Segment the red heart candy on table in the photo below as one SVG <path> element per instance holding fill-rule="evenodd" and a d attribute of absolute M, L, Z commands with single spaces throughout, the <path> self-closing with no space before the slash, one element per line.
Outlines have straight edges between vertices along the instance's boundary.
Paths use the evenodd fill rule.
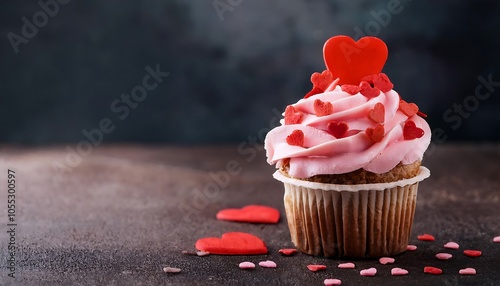
<path fill-rule="evenodd" d="M 465 250 L 463 251 L 464 255 L 471 257 L 477 257 L 481 256 L 482 252 L 478 250 Z"/>
<path fill-rule="evenodd" d="M 196 249 L 214 254 L 231 255 L 246 255 L 267 254 L 268 250 L 264 242 L 259 238 L 251 234 L 240 232 L 231 232 L 227 233 L 224 233 L 221 238 L 210 237 L 199 239 L 195 245 Z"/>
<path fill-rule="evenodd" d="M 423 235 L 418 235 L 417 238 L 418 240 L 425 241 L 435 241 L 435 237 L 433 235 L 427 234 L 421 234 Z"/>
<path fill-rule="evenodd" d="M 332 73 L 334 78 L 340 78 L 338 85 L 348 84 L 358 85 L 363 77 L 380 73 L 387 59 L 388 53 L 387 46 L 381 39 L 374 37 L 363 37 L 356 42 L 351 38 L 347 36 L 334 36 L 326 41 L 323 50 L 324 58 L 326 66 Z"/>
<path fill-rule="evenodd" d="M 280 249 L 279 252 L 280 253 L 287 256 L 297 253 L 297 249 L 290 248 L 286 248 L 284 249 Z"/>
<path fill-rule="evenodd" d="M 426 266 L 425 268 L 424 266 L 424 273 L 436 275 L 442 274 L 442 269 L 430 266 Z"/>
<path fill-rule="evenodd" d="M 407 120 L 404 125 L 403 130 L 403 136 L 405 140 L 410 140 L 418 138 L 420 138 L 424 135 L 424 131 L 420 128 L 416 127 L 415 123 L 413 121 Z M 420 240 L 424 240 L 426 239 L 422 239 L 419 237 Z"/>
<path fill-rule="evenodd" d="M 289 145 L 294 146 L 298 146 L 303 147 L 304 143 L 304 135 L 303 131 L 296 129 L 298 130 L 294 130 L 291 134 L 286 137 L 286 141 Z"/>
<path fill-rule="evenodd" d="M 326 269 L 326 265 L 307 265 L 307 267 L 310 271 L 315 272 L 319 271 L 320 270 L 324 270 Z"/>
<path fill-rule="evenodd" d="M 327 124 L 327 127 L 330 133 L 337 138 L 341 138 L 348 130 L 349 127 L 347 123 L 343 121 L 340 122 L 332 121 Z"/>
<path fill-rule="evenodd" d="M 260 223 L 276 223 L 279 221 L 280 215 L 279 211 L 276 209 L 271 207 L 260 205 L 249 205 L 239 209 L 232 208 L 230 209 L 224 209 L 220 211 L 216 214 L 216 218 L 219 220 L 235 221 L 239 222 Z"/>
<path fill-rule="evenodd" d="M 379 102 L 376 104 L 375 104 L 374 108 L 369 111 L 368 114 L 369 119 L 370 119 L 376 123 L 383 123 L 385 118 L 385 109 L 383 104 Z"/>

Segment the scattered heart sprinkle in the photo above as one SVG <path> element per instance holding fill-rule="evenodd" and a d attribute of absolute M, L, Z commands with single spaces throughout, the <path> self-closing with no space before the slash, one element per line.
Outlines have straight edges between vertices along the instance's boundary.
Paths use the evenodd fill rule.
<path fill-rule="evenodd" d="M 286 107 L 285 112 L 284 118 L 285 122 L 285 125 L 295 124 L 299 124 L 301 121 L 303 116 L 301 112 L 296 111 L 296 109 L 291 105 L 290 105 Z"/>
<path fill-rule="evenodd" d="M 498 243 L 500 243 L 500 236 L 497 236 L 493 238 L 493 242 Z"/>
<path fill-rule="evenodd" d="M 197 250 L 196 255 L 201 257 L 210 255 L 210 253 L 208 252 L 202 251 L 198 251 Z"/>
<path fill-rule="evenodd" d="M 444 247 L 446 248 L 453 249 L 457 249 L 459 248 L 459 244 L 455 242 L 449 242 L 445 244 Z"/>
<path fill-rule="evenodd" d="M 296 129 L 298 130 L 294 130 L 291 134 L 286 137 L 286 141 L 289 145 L 294 146 L 298 146 L 303 147 L 304 145 L 304 134 L 302 130 Z"/>
<path fill-rule="evenodd" d="M 169 273 L 180 273 L 182 270 L 180 268 L 170 267 L 164 267 L 163 270 L 164 272 Z"/>
<path fill-rule="evenodd" d="M 447 260 L 451 258 L 452 258 L 452 254 L 446 253 L 438 253 L 434 256 L 438 259 L 441 260 Z"/>
<path fill-rule="evenodd" d="M 415 245 L 407 245 L 407 250 L 410 251 L 415 251 L 417 248 L 417 246 Z"/>
<path fill-rule="evenodd" d="M 418 240 L 425 241 L 435 241 L 435 237 L 429 234 L 422 234 L 424 235 L 419 235 L 417 236 Z"/>
<path fill-rule="evenodd" d="M 275 262 L 270 260 L 266 260 L 268 261 L 263 261 L 259 262 L 259 266 L 266 268 L 276 268 L 277 266 Z"/>
<path fill-rule="evenodd" d="M 297 253 L 297 249 L 291 248 L 287 248 L 283 249 L 280 249 L 279 252 L 280 253 L 286 256 L 289 256 L 294 254 Z"/>
<path fill-rule="evenodd" d="M 377 272 L 376 268 L 368 268 L 370 269 L 365 269 L 360 271 L 360 275 L 363 276 L 375 276 Z"/>
<path fill-rule="evenodd" d="M 258 237 L 248 233 L 240 232 L 231 232 L 227 233 L 224 233 L 221 238 L 211 237 L 199 239 L 195 245 L 196 249 L 213 254 L 232 255 L 246 255 L 267 254 L 268 250 L 264 242 Z"/>
<path fill-rule="evenodd" d="M 332 103 L 327 101 L 325 102 L 321 101 L 320 99 L 316 99 L 313 104 L 313 106 L 316 116 L 320 117 L 329 115 L 333 113 L 333 107 Z"/>
<path fill-rule="evenodd" d="M 424 273 L 436 275 L 442 274 L 443 271 L 439 268 L 434 267 L 430 266 L 426 266 L 425 268 L 424 266 Z"/>
<path fill-rule="evenodd" d="M 367 128 L 365 132 L 371 140 L 375 142 L 379 142 L 383 140 L 385 132 L 384 126 L 382 124 L 378 124 L 375 128 Z"/>
<path fill-rule="evenodd" d="M 387 264 L 391 264 L 395 262 L 395 259 L 390 257 L 382 257 L 379 259 L 379 263 L 384 265 Z"/>
<path fill-rule="evenodd" d="M 216 215 L 217 220 L 235 221 L 239 222 L 258 223 L 267 223 L 274 224 L 278 222 L 280 217 L 280 212 L 276 209 L 268 206 L 260 205 L 247 205 L 240 209 L 235 208 L 231 208 L 220 210 Z"/>
<path fill-rule="evenodd" d="M 307 265 L 307 267 L 310 271 L 315 272 L 320 270 L 324 270 L 326 269 L 326 265 L 318 265 L 310 264 L 312 265 Z"/>
<path fill-rule="evenodd" d="M 374 122 L 377 123 L 383 123 L 385 118 L 385 108 L 383 104 L 379 102 L 377 103 L 376 103 L 373 109 L 369 110 L 368 114 L 368 118 Z"/>
<path fill-rule="evenodd" d="M 459 270 L 459 274 L 464 275 L 474 275 L 476 274 L 476 270 L 473 268 L 464 268 L 466 269 L 461 269 Z"/>
<path fill-rule="evenodd" d="M 182 254 L 187 255 L 197 255 L 197 252 L 184 250 L 183 249 Z"/>
<path fill-rule="evenodd" d="M 403 136 L 405 140 L 412 140 L 417 138 L 421 138 L 424 134 L 424 133 L 423 129 L 420 128 L 416 126 L 416 125 L 413 121 L 407 120 L 404 125 L 403 130 Z"/>
<path fill-rule="evenodd" d="M 341 285 L 342 283 L 340 279 L 325 279 L 324 281 L 324 285 L 327 286 Z"/>
<path fill-rule="evenodd" d="M 392 268 L 391 271 L 391 275 L 395 276 L 399 276 L 406 275 L 409 273 L 408 270 L 401 268 L 399 268 L 395 267 L 397 268 Z"/>
<path fill-rule="evenodd" d="M 355 268 L 355 264 L 350 262 L 346 263 L 342 263 L 338 265 L 338 268 L 345 269 L 351 269 Z"/>
<path fill-rule="evenodd" d="M 477 257 L 481 256 L 482 252 L 478 250 L 465 250 L 463 251 L 464 255 L 471 257 Z"/>
<path fill-rule="evenodd" d="M 253 269 L 255 268 L 255 264 L 251 262 L 246 261 L 244 262 L 239 263 L 239 268 L 242 269 Z"/>

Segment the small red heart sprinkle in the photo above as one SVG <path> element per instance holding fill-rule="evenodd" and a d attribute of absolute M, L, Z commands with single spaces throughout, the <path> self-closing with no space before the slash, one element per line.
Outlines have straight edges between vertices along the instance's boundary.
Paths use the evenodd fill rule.
<path fill-rule="evenodd" d="M 375 142 L 379 142 L 382 141 L 385 132 L 384 127 L 383 125 L 379 124 L 374 128 L 368 128 L 366 129 L 366 133 L 371 140 Z"/>
<path fill-rule="evenodd" d="M 387 76 L 387 75 L 383 73 L 379 73 L 379 74 L 374 75 L 372 79 L 374 87 L 375 87 L 382 91 L 383 92 L 387 92 L 391 90 L 394 86 L 390 80 Z"/>
<path fill-rule="evenodd" d="M 268 250 L 265 244 L 261 239 L 254 235 L 242 232 L 231 232 L 227 233 L 224 233 L 221 238 L 211 237 L 199 239 L 195 245 L 196 249 L 214 254 L 231 255 L 246 255 L 267 254 Z"/>
<path fill-rule="evenodd" d="M 360 89 L 359 85 L 353 85 L 345 84 L 341 86 L 341 90 L 351 95 L 354 95 L 360 92 L 361 88 Z"/>
<path fill-rule="evenodd" d="M 300 112 L 296 111 L 296 109 L 291 105 L 290 105 L 286 107 L 285 112 L 284 121 L 285 119 L 285 125 L 295 124 L 299 124 L 302 118 L 303 114 Z"/>
<path fill-rule="evenodd" d="M 409 117 L 411 117 L 416 114 L 419 110 L 418 106 L 414 103 L 408 103 L 405 101 L 401 99 L 399 105 L 399 110 Z"/>
<path fill-rule="evenodd" d="M 260 205 L 249 205 L 239 209 L 232 208 L 230 209 L 224 209 L 220 211 L 215 215 L 218 220 L 235 221 L 239 222 L 260 223 L 270 223 L 274 224 L 278 222 L 280 217 L 280 212 L 276 209 L 271 207 Z"/>
<path fill-rule="evenodd" d="M 418 111 L 417 114 L 418 115 L 423 118 L 427 118 L 428 117 L 427 114 L 424 113 L 420 111 Z"/>
<path fill-rule="evenodd" d="M 363 37 L 356 42 L 351 38 L 347 36 L 334 36 L 326 41 L 323 50 L 324 58 L 326 66 L 332 73 L 334 78 L 339 78 L 339 85 L 346 84 L 351 84 L 358 85 L 362 78 L 368 75 L 380 73 L 387 59 L 388 53 L 387 46 L 381 39 L 374 37 Z"/>
<path fill-rule="evenodd" d="M 347 123 L 343 121 L 340 122 L 332 121 L 327 124 L 327 127 L 330 133 L 337 138 L 340 138 L 348 131 L 349 127 Z"/>
<path fill-rule="evenodd" d="M 289 145 L 294 146 L 298 146 L 303 147 L 304 145 L 304 133 L 300 130 L 294 130 L 291 134 L 287 136 L 286 141 Z"/>
<path fill-rule="evenodd" d="M 426 266 L 425 268 L 424 266 L 424 273 L 437 275 L 442 274 L 443 271 L 439 268 L 434 267 L 430 266 Z"/>
<path fill-rule="evenodd" d="M 420 128 L 416 127 L 415 123 L 413 121 L 409 121 L 409 120 L 405 122 L 403 129 L 403 136 L 405 140 L 410 140 L 418 138 L 420 138 L 424 135 L 424 131 Z"/>
<path fill-rule="evenodd" d="M 307 265 L 307 267 L 310 271 L 315 272 L 320 270 L 324 270 L 326 269 L 326 265 Z"/>
<path fill-rule="evenodd" d="M 308 98 L 316 94 L 322 93 L 325 91 L 319 88 L 314 86 L 304 97 L 304 98 Z"/>
<path fill-rule="evenodd" d="M 424 235 L 419 235 L 417 236 L 418 240 L 425 241 L 435 241 L 435 237 L 429 234 L 422 234 Z"/>
<path fill-rule="evenodd" d="M 465 250 L 463 251 L 464 255 L 471 257 L 477 257 L 481 256 L 482 252 L 478 250 Z"/>
<path fill-rule="evenodd" d="M 368 118 L 375 122 L 376 123 L 383 123 L 385 118 L 385 108 L 383 104 L 379 102 L 374 106 L 374 108 L 368 111 Z"/>
<path fill-rule="evenodd" d="M 311 75 L 311 81 L 315 87 L 317 87 L 323 90 L 323 91 L 327 89 L 329 85 L 333 82 L 334 78 L 333 75 L 330 70 L 326 70 L 321 73 L 316 72 Z"/>
<path fill-rule="evenodd" d="M 290 248 L 286 248 L 284 249 L 280 249 L 279 252 L 280 253 L 284 255 L 289 256 L 294 254 L 297 253 L 297 249 Z"/>
<path fill-rule="evenodd" d="M 371 86 L 368 82 L 364 81 L 363 80 L 360 84 L 360 93 L 364 96 L 370 98 L 372 98 L 377 96 L 380 94 L 380 90 L 378 88 L 374 87 Z"/>
<path fill-rule="evenodd" d="M 329 102 L 324 102 L 319 99 L 316 99 L 314 102 L 314 109 L 316 116 L 320 117 L 329 115 L 333 113 L 333 105 Z"/>

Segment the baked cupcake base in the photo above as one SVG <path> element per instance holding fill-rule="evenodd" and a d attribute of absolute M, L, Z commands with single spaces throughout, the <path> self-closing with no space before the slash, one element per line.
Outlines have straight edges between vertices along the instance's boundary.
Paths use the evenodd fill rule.
<path fill-rule="evenodd" d="M 273 174 L 274 178 L 284 183 L 285 187 L 284 203 L 292 241 L 300 251 L 308 254 L 329 257 L 336 257 L 371 258 L 394 255 L 405 251 L 408 243 L 414 216 L 418 187 L 418 183 L 430 175 L 429 169 L 420 166 L 418 176 L 389 183 L 382 183 L 347 185 L 319 183 L 291 178 L 278 171 Z"/>

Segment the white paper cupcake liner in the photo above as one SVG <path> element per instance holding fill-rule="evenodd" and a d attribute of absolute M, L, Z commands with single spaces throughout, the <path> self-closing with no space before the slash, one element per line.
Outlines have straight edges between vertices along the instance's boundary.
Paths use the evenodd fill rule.
<path fill-rule="evenodd" d="M 418 183 L 430 175 L 429 169 L 420 166 L 420 173 L 416 177 L 389 183 L 346 185 L 326 184 L 293 179 L 282 174 L 278 171 L 274 173 L 273 177 L 285 184 L 284 204 L 292 241 L 299 250 L 307 254 L 331 257 L 377 257 L 394 255 L 405 251 L 408 243 L 414 216 L 418 187 Z"/>

